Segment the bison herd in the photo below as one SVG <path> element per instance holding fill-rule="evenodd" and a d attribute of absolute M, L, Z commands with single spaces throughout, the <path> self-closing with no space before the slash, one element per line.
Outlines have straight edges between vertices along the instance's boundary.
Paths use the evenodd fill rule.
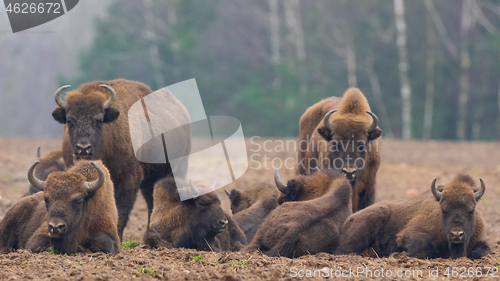
<path fill-rule="evenodd" d="M 409 256 L 421 258 L 449 257 L 478 259 L 492 252 L 484 240 L 485 222 L 475 205 L 485 193 L 485 183 L 480 178 L 480 186 L 468 175 L 459 174 L 446 184 L 437 186 L 434 178 L 428 192 L 402 200 L 375 202 L 376 173 L 380 165 L 382 139 L 377 116 L 372 113 L 364 95 L 356 88 L 349 88 L 342 97 L 330 97 L 310 106 L 300 119 L 299 149 L 296 175 L 284 182 L 279 176 L 279 166 L 275 170 L 274 183 L 256 183 L 244 189 L 224 190 L 230 199 L 232 215 L 225 212 L 216 193 L 203 194 L 184 201 L 180 201 L 179 190 L 186 190 L 196 195 L 208 187 L 206 183 L 187 179 L 175 182 L 172 173 L 177 168 L 167 164 L 147 164 L 137 160 L 132 146 L 127 113 L 133 104 L 153 91 L 140 82 L 119 79 L 87 83 L 61 97 L 67 85 L 56 90 L 55 100 L 58 106 L 52 113 L 53 118 L 64 126 L 62 149 L 41 156 L 39 149 L 36 162 L 28 169 L 29 193 L 10 209 L 0 223 L 0 254 L 23 248 L 41 252 L 51 247 L 58 253 L 72 253 L 89 250 L 116 254 L 120 249 L 120 242 L 138 191 L 142 192 L 148 206 L 148 226 L 142 241 L 151 247 L 181 247 L 201 250 L 253 252 L 257 250 L 269 256 L 295 257 L 323 252 L 335 254 L 352 254 L 387 256 L 394 252 L 404 252 Z M 189 132 L 178 131 L 177 139 L 183 141 L 181 155 L 188 155 L 191 147 Z M 168 122 L 189 118 L 187 111 L 171 112 Z"/>

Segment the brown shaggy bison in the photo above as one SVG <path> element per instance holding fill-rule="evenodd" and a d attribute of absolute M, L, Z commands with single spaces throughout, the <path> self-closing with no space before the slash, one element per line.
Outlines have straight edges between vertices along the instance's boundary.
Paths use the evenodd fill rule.
<path fill-rule="evenodd" d="M 475 209 L 476 203 L 483 195 L 485 191 L 485 185 L 481 178 L 481 187 L 476 191 L 474 182 L 470 176 L 459 174 L 448 184 L 435 188 L 436 179 L 432 182 L 431 191 L 418 196 L 396 201 L 382 202 L 376 204 L 354 214 L 343 225 L 338 254 L 359 253 L 371 248 L 380 256 L 386 256 L 393 252 L 406 251 L 408 256 L 422 258 L 450 257 L 454 259 L 460 257 L 479 258 L 491 252 L 484 240 L 485 224 L 482 214 Z"/>
<path fill-rule="evenodd" d="M 238 250 L 246 243 L 245 235 L 232 218 L 222 210 L 220 201 L 215 193 L 204 194 L 195 198 L 181 201 L 179 195 L 175 182 L 172 178 L 166 178 L 156 182 L 154 193 L 155 206 L 152 214 L 150 227 L 143 237 L 143 243 L 155 247 L 162 246 L 170 248 L 173 247 L 179 247 L 203 250 L 211 250 L 219 252 L 229 250 L 233 251 Z M 204 187 L 202 183 L 192 183 L 189 179 L 189 183 L 180 188 L 189 188 L 193 194 L 198 194 L 198 189 L 195 184 L 200 188 Z"/>
<path fill-rule="evenodd" d="M 28 178 L 33 187 L 43 191 L 24 198 L 11 208 L 0 223 L 0 254 L 23 248 L 39 251 L 52 247 L 59 253 L 73 254 L 81 247 L 95 252 L 99 251 L 116 254 L 119 250 L 119 239 L 117 229 L 118 216 L 113 193 L 114 188 L 108 171 L 101 161 L 78 161 L 66 172 L 54 172 L 49 175 L 46 181 L 39 180 L 34 173 L 37 162 L 32 165 L 28 172 Z"/>
<path fill-rule="evenodd" d="M 153 188 L 156 181 L 161 178 L 172 174 L 172 168 L 185 172 L 187 165 L 187 161 L 184 167 L 171 167 L 169 163 L 163 164 L 151 164 L 139 162 L 135 157 L 129 129 L 128 111 L 133 104 L 152 92 L 150 88 L 143 83 L 121 79 L 109 81 L 99 81 L 83 84 L 76 90 L 68 92 L 64 101 L 61 97 L 62 91 L 70 86 L 63 86 L 56 91 L 55 100 L 59 106 L 52 113 L 55 120 L 64 125 L 63 142 L 63 153 L 65 162 L 68 167 L 72 165 L 74 159 L 100 159 L 110 171 L 115 188 L 115 197 L 119 216 L 118 231 L 121 238 L 136 198 L 137 191 L 140 189 L 147 203 L 149 217 L 153 208 Z M 173 108 L 166 108 L 162 115 L 163 119 L 171 124 L 190 124 L 190 118 L 186 108 L 166 90 L 172 100 L 177 102 Z M 181 155 L 188 155 L 191 147 L 189 126 L 184 126 L 180 129 L 175 131 L 176 137 L 170 134 L 165 137 L 178 139 L 179 149 L 173 153 Z"/>
<path fill-rule="evenodd" d="M 331 183 L 339 178 L 339 172 L 333 169 L 320 169 L 316 167 L 313 174 L 303 175 L 297 175 L 288 181 L 286 185 L 281 181 L 279 174 L 278 166 L 276 166 L 274 178 L 277 189 L 281 192 L 278 202 L 280 204 L 290 201 L 305 201 L 314 199 L 322 196 L 328 192 L 332 186 Z"/>
<path fill-rule="evenodd" d="M 37 159 L 39 163 L 36 168 L 34 172 L 36 177 L 42 181 L 46 180 L 49 174 L 55 171 L 66 171 L 66 166 L 63 157 L 62 150 L 55 150 L 50 152 L 46 154 L 42 157 L 40 151 L 42 147 L 38 147 L 37 152 Z M 39 190 L 34 187 L 30 184 L 29 191 L 23 197 L 39 192 Z"/>
<path fill-rule="evenodd" d="M 378 117 L 370 111 L 370 107 L 364 95 L 356 88 L 349 88 L 342 97 L 331 97 L 320 101 L 307 109 L 300 119 L 299 128 L 299 147 L 297 168 L 296 175 L 308 175 L 314 167 L 327 168 L 333 168 L 344 173 L 354 187 L 353 200 L 353 212 L 366 207 L 374 203 L 376 174 L 380 165 L 381 143 L 381 130 L 378 126 Z"/>
<path fill-rule="evenodd" d="M 275 209 L 278 205 L 278 200 L 279 192 L 274 186 L 263 183 L 259 183 L 251 186 L 249 189 L 239 190 L 233 189 L 230 193 L 226 188 L 226 193 L 229 197 L 231 201 L 231 207 L 233 214 L 233 219 L 245 234 L 247 241 L 251 241 L 253 238 L 258 228 L 271 211 Z"/>
<path fill-rule="evenodd" d="M 321 252 L 326 252 L 333 253 L 338 245 L 341 227 L 348 216 L 352 214 L 351 199 L 352 188 L 349 182 L 339 173 L 337 179 L 332 182 L 328 193 L 318 198 L 312 200 L 299 202 L 287 202 L 281 205 L 271 212 L 261 225 L 250 244 L 242 250 L 245 252 L 251 252 L 258 249 L 268 256 L 282 256 L 291 258 L 309 254 L 315 254 Z"/>

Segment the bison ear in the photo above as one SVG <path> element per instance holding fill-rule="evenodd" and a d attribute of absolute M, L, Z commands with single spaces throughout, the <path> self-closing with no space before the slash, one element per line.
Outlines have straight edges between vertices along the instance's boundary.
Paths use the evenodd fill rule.
<path fill-rule="evenodd" d="M 381 136 L 382 132 L 382 130 L 378 128 L 376 128 L 376 129 L 368 133 L 368 141 L 371 142 L 377 138 Z"/>
<path fill-rule="evenodd" d="M 241 200 L 241 194 L 238 190 L 234 189 L 232 190 L 231 191 L 229 197 L 232 205 L 237 206 L 240 204 Z"/>
<path fill-rule="evenodd" d="M 104 123 L 108 123 L 112 122 L 116 120 L 120 114 L 121 113 L 117 110 L 113 108 L 109 108 L 105 110 L 104 118 L 103 121 Z"/>
<path fill-rule="evenodd" d="M 332 140 L 332 134 L 330 130 L 325 127 L 320 127 L 319 129 L 318 127 L 318 132 L 325 140 L 330 141 Z"/>
<path fill-rule="evenodd" d="M 61 108 L 62 107 L 57 107 L 52 113 L 53 118 L 58 122 L 62 124 L 65 124 L 66 122 L 66 114 L 65 109 Z"/>

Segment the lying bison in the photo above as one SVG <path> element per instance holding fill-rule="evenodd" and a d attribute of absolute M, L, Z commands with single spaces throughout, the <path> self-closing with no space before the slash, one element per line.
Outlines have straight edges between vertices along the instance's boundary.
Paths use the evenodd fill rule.
<path fill-rule="evenodd" d="M 230 192 L 226 190 L 226 193 L 229 197 L 231 201 L 231 208 L 234 215 L 234 220 L 245 234 L 247 241 L 251 241 L 253 238 L 258 228 L 271 211 L 275 209 L 278 205 L 278 199 L 279 191 L 273 186 L 268 184 L 260 183 L 251 186 L 249 189 L 239 190 L 234 189 Z"/>
<path fill-rule="evenodd" d="M 321 252 L 333 253 L 338 246 L 341 227 L 348 216 L 352 214 L 351 197 L 352 188 L 349 182 L 345 179 L 343 175 L 338 174 L 337 179 L 332 182 L 328 193 L 321 197 L 312 200 L 300 202 L 287 202 L 281 205 L 271 212 L 258 229 L 256 234 L 250 244 L 242 250 L 245 252 L 251 252 L 258 249 L 268 256 L 282 256 L 291 258 L 309 254 L 315 254 Z"/>
<path fill-rule="evenodd" d="M 378 117 L 372 113 L 365 97 L 358 88 L 349 88 L 344 94 L 342 98 L 332 97 L 325 99 L 308 108 L 301 118 L 299 125 L 299 146 L 297 170 L 297 175 L 308 175 L 314 167 L 331 168 L 344 172 L 346 176 L 354 187 L 353 202 L 353 211 L 362 209 L 374 203 L 376 174 L 380 164 L 381 134 L 382 132 L 378 126 Z"/>
<path fill-rule="evenodd" d="M 24 198 L 11 208 L 0 223 L 0 254 L 23 248 L 39 251 L 52 247 L 59 253 L 73 254 L 81 247 L 95 252 L 99 251 L 116 254 L 119 250 L 119 239 L 117 229 L 118 215 L 114 199 L 113 188 L 109 173 L 101 161 L 92 162 L 86 161 L 78 161 L 66 172 L 52 172 L 44 182 L 35 176 L 34 170 L 38 163 L 34 163 L 28 171 L 28 178 L 33 187 L 43 191 Z"/>
<path fill-rule="evenodd" d="M 304 175 L 297 175 L 288 181 L 286 185 L 281 181 L 279 174 L 278 166 L 276 166 L 274 178 L 277 189 L 281 192 L 278 202 L 280 204 L 290 201 L 305 201 L 314 199 L 323 196 L 329 191 L 332 186 L 331 183 L 339 178 L 339 172 L 333 169 L 324 169 L 314 168 L 314 174 Z"/>
<path fill-rule="evenodd" d="M 474 260 L 492 252 L 484 241 L 485 225 L 483 217 L 479 211 L 475 210 L 476 203 L 483 195 L 485 191 L 485 185 L 481 178 L 481 186 L 478 191 L 474 192 L 475 184 L 470 176 L 459 174 L 449 184 L 435 188 L 436 179 L 432 182 L 431 189 L 432 193 L 425 193 L 419 196 L 396 201 L 378 203 L 352 215 L 344 224 L 340 241 L 339 254 L 360 253 L 371 248 L 380 256 L 386 256 L 393 252 L 406 251 L 408 256 L 422 258 L 450 257 L 454 259 L 466 256 Z"/>
<path fill-rule="evenodd" d="M 37 152 L 37 158 L 39 163 L 36 168 L 34 172 L 36 177 L 42 181 L 46 180 L 49 174 L 55 171 L 66 171 L 66 166 L 63 157 L 62 150 L 55 150 L 48 153 L 41 157 L 40 147 L 38 147 Z M 30 183 L 29 192 L 23 196 L 27 196 L 39 192 L 39 190 L 34 187 Z"/>
<path fill-rule="evenodd" d="M 68 167 L 72 165 L 74 159 L 100 159 L 109 168 L 115 188 L 115 197 L 119 215 L 118 230 L 120 238 L 136 199 L 136 192 L 140 189 L 147 203 L 148 209 L 148 220 L 153 208 L 153 188 L 156 181 L 161 178 L 172 174 L 172 168 L 169 163 L 163 164 L 153 164 L 141 163 L 136 159 L 132 145 L 127 112 L 132 105 L 153 91 L 143 83 L 121 79 L 110 81 L 99 81 L 83 84 L 76 90 L 68 92 L 64 101 L 60 96 L 63 90 L 70 86 L 63 86 L 56 91 L 55 100 L 59 106 L 52 113 L 55 120 L 64 125 L 63 142 L 63 153 L 65 162 Z M 176 124 L 190 124 L 189 114 L 183 105 L 171 96 L 172 101 L 176 102 L 175 108 L 166 108 L 162 115 L 164 122 L 170 122 Z M 185 126 L 175 132 L 176 136 L 168 136 L 179 140 L 178 148 L 183 151 L 175 151 L 180 155 L 188 155 L 191 147 L 189 126 Z M 185 167 L 173 167 L 182 169 Z"/>
<path fill-rule="evenodd" d="M 221 207 L 221 204 L 217 196 L 212 192 L 189 200 L 181 201 L 179 195 L 175 182 L 172 178 L 166 178 L 157 182 L 154 192 L 155 206 L 152 214 L 150 227 L 144 236 L 143 243 L 155 247 L 161 246 L 170 248 L 175 247 L 179 247 L 203 250 L 211 250 L 219 252 L 228 250 L 235 251 L 240 249 L 246 242 L 245 235 L 229 215 L 225 214 Z M 189 188 L 193 194 L 198 194 L 198 189 L 190 180 L 189 183 L 180 188 Z M 200 188 L 204 188 L 200 183 L 196 183 Z"/>

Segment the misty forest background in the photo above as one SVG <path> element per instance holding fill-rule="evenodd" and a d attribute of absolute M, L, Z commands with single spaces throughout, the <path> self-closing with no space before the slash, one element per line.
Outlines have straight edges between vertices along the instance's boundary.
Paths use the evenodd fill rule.
<path fill-rule="evenodd" d="M 51 113 L 56 106 L 52 96 L 60 85 L 71 84 L 75 88 L 82 83 L 100 79 L 126 78 L 146 83 L 154 90 L 195 77 L 208 115 L 229 115 L 240 119 L 246 136 L 297 136 L 299 116 L 311 105 L 328 96 L 341 96 L 349 86 L 359 87 L 369 101 L 373 112 L 377 114 L 385 137 L 428 139 L 495 140 L 500 137 L 500 2 L 487 0 L 425 0 L 415 1 L 393 0 L 334 0 L 301 1 L 297 0 L 255 0 L 245 1 L 223 0 L 160 1 L 84 0 L 66 15 L 42 26 L 12 35 L 5 14 L 0 17 L 0 137 L 25 136 L 60 136 L 63 127 L 52 120 Z"/>

